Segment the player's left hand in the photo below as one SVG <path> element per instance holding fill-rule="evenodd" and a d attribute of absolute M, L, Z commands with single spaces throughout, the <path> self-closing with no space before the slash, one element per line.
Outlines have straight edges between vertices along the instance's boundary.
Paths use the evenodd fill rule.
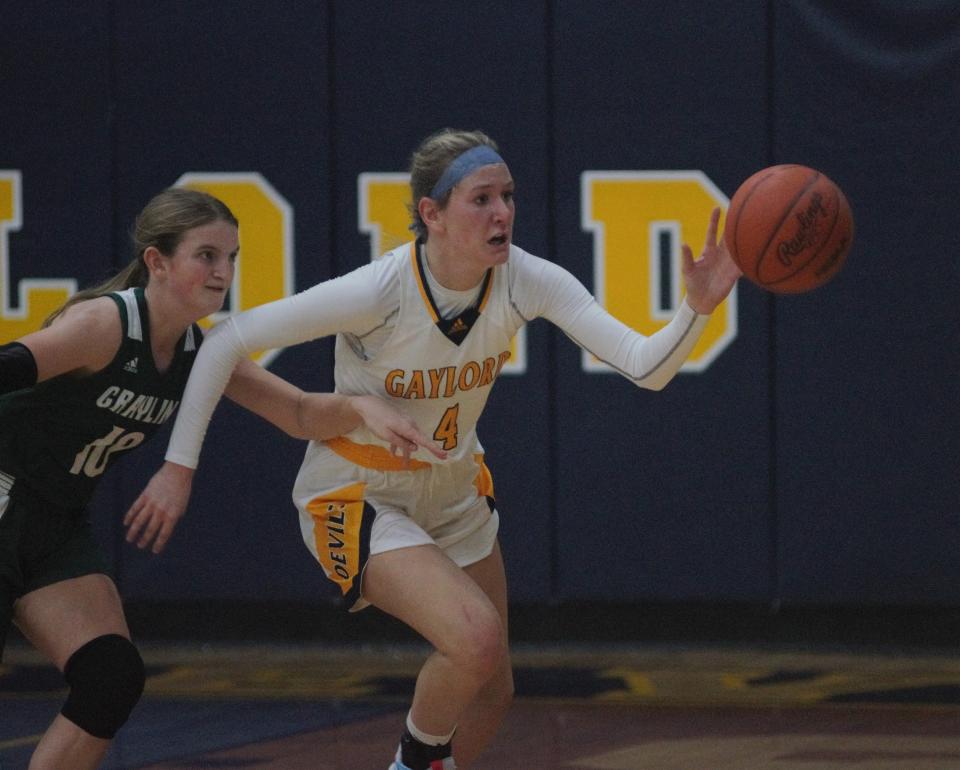
<path fill-rule="evenodd" d="M 147 486 L 125 515 L 123 523 L 127 528 L 126 541 L 142 549 L 152 545 L 151 550 L 156 554 L 163 550 L 186 509 L 192 486 L 193 469 L 166 461 L 161 468 L 151 479 Z"/>
<path fill-rule="evenodd" d="M 704 248 L 699 260 L 694 260 L 691 248 L 686 243 L 682 247 L 682 270 L 686 285 L 688 305 L 698 314 L 709 315 L 725 299 L 742 273 L 730 255 L 723 238 L 718 239 L 717 235 L 720 212 L 720 208 L 715 208 L 711 214 Z"/>

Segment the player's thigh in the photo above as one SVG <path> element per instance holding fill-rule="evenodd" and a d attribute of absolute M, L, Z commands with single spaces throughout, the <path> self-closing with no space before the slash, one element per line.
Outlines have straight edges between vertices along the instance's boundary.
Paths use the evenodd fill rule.
<path fill-rule="evenodd" d="M 90 574 L 49 584 L 26 594 L 17 601 L 14 610 L 14 620 L 26 638 L 61 670 L 74 651 L 92 639 L 109 634 L 116 634 L 129 639 L 129 633 L 120 598 L 113 580 L 104 574 Z"/>
<path fill-rule="evenodd" d="M 379 552 L 370 557 L 363 576 L 363 593 L 366 600 L 409 625 L 439 649 L 456 648 L 466 634 L 471 633 L 480 623 L 488 628 L 501 623 L 498 609 L 478 583 L 433 544 Z"/>

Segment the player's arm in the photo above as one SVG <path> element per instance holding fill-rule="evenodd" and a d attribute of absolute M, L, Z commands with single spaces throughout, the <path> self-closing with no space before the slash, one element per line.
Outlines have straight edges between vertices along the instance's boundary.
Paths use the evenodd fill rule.
<path fill-rule="evenodd" d="M 212 413 L 231 380 L 238 365 L 255 351 L 299 343 L 311 338 L 312 329 L 303 323 L 301 295 L 295 295 L 228 318 L 207 333 L 195 359 L 177 415 L 166 460 L 125 514 L 126 540 L 142 549 L 149 547 L 155 553 L 162 551 L 186 510 L 190 497 L 194 472 L 199 460 L 200 450 Z M 238 385 L 236 389 L 239 401 L 253 401 L 254 395 Z M 243 336 L 244 320 L 253 345 L 249 346 Z M 259 339 L 269 339 L 269 344 L 257 346 Z M 294 321 L 301 314 L 301 324 Z"/>
<path fill-rule="evenodd" d="M 438 444 L 422 433 L 414 421 L 378 397 L 369 395 L 349 396 L 331 393 L 307 393 L 245 358 L 236 367 L 225 391 L 227 397 L 297 438 L 320 440 L 344 434 L 363 424 L 385 441 L 407 461 L 418 448 L 425 448 L 440 460 L 447 454 Z M 151 545 L 154 553 L 159 553 L 165 546 L 188 504 L 195 468 L 168 460 L 161 467 L 125 515 L 126 539 L 142 549 Z"/>
<path fill-rule="evenodd" d="M 122 333 L 118 309 L 113 301 L 105 296 L 78 303 L 70 307 L 50 326 L 29 334 L 7 345 L 0 346 L 0 393 L 11 392 L 69 372 L 95 372 L 107 366 L 119 349 Z"/>
<path fill-rule="evenodd" d="M 423 435 L 412 419 L 401 413 L 382 399 L 368 395 L 351 396 L 332 393 L 308 393 L 246 358 L 235 369 L 225 391 L 227 397 L 273 424 L 293 437 L 311 440 L 322 440 L 345 434 L 364 424 L 377 436 L 390 443 L 406 456 L 422 446 L 441 459 L 446 456 L 436 443 Z"/>
<path fill-rule="evenodd" d="M 357 328 L 371 328 L 382 321 L 377 304 L 377 290 L 365 280 L 367 272 L 362 268 L 348 275 L 322 283 L 296 295 L 259 306 L 233 316 L 218 324 L 205 336 L 192 369 L 177 416 L 166 456 L 166 460 L 191 468 L 197 466 L 207 427 L 216 405 L 231 381 L 238 365 L 257 351 L 281 348 Z M 254 396 L 242 391 L 268 387 L 267 381 L 261 374 L 259 382 L 249 380 L 252 370 L 247 368 L 247 385 L 242 385 L 243 373 L 233 385 L 233 394 L 245 405 L 257 410 Z M 285 430 L 293 424 L 288 417 L 281 420 Z M 279 388 L 278 384 L 271 379 L 269 387 Z"/>
<path fill-rule="evenodd" d="M 256 351 L 284 347 L 350 329 L 351 324 L 377 323 L 379 291 L 375 280 L 369 280 L 370 265 L 340 278 L 325 282 L 299 294 L 257 307 L 229 318 L 212 329 L 201 345 L 179 408 L 165 462 L 127 512 L 123 523 L 128 527 L 127 540 L 143 548 L 150 546 L 155 554 L 162 550 L 184 512 L 190 497 L 193 475 L 211 416 L 239 364 Z M 237 385 L 238 398 L 252 401 L 250 394 L 244 395 Z M 289 416 L 281 421 L 291 424 Z"/>
<path fill-rule="evenodd" d="M 683 268 L 688 287 L 688 293 L 670 322 L 653 334 L 646 336 L 628 327 L 605 310 L 578 280 L 560 266 L 535 258 L 525 261 L 526 268 L 520 276 L 516 303 L 525 318 L 545 317 L 560 328 L 578 345 L 641 387 L 659 391 L 675 376 L 702 334 L 711 312 L 726 297 L 741 273 L 717 238 L 718 209 L 711 216 L 704 250 L 699 260 L 694 261 L 689 247 L 684 246 Z"/>
<path fill-rule="evenodd" d="M 555 295 L 561 299 L 544 313 L 545 317 L 560 328 L 573 342 L 639 386 L 651 390 L 661 390 L 679 370 L 704 330 L 709 316 L 697 314 L 684 300 L 669 323 L 650 336 L 643 335 L 610 314 L 573 276 L 554 265 L 550 270 L 556 290 Z"/>

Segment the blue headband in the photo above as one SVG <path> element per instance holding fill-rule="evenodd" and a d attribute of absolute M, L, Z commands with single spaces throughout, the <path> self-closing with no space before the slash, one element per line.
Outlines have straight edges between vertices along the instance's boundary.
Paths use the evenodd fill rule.
<path fill-rule="evenodd" d="M 477 145 L 459 155 L 449 164 L 432 190 L 429 197 L 435 200 L 439 200 L 455 185 L 464 178 L 482 166 L 504 163 L 503 159 L 494 149 L 487 145 Z"/>

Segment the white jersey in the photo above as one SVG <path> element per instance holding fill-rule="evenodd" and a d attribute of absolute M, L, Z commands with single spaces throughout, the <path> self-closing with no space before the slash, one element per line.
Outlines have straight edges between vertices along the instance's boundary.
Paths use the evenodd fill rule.
<path fill-rule="evenodd" d="M 387 397 L 416 422 L 422 431 L 436 439 L 448 453 L 446 460 L 433 462 L 455 462 L 480 451 L 475 429 L 493 384 L 510 355 L 512 339 L 524 321 L 510 304 L 509 273 L 505 270 L 490 270 L 481 285 L 465 292 L 448 291 L 431 279 L 425 261 L 419 259 L 413 243 L 388 253 L 375 266 L 390 296 L 385 323 L 363 336 L 350 332 L 337 337 L 335 374 L 336 392 L 348 394 L 371 393 Z M 360 444 L 383 444 L 362 425 L 347 437 Z M 446 334 L 439 323 L 448 320 Z"/>
<path fill-rule="evenodd" d="M 482 284 L 465 293 L 442 288 L 431 277 L 413 242 L 386 253 L 378 260 L 298 294 L 231 317 L 211 330 L 201 348 L 177 418 L 167 460 L 195 468 L 207 423 L 237 361 L 255 351 L 287 346 L 337 333 L 335 377 L 337 391 L 344 394 L 373 394 L 384 398 L 415 420 L 422 431 L 442 443 L 449 453 L 445 461 L 423 458 L 426 463 L 454 463 L 481 452 L 475 428 L 491 389 L 510 353 L 511 341 L 521 326 L 540 316 L 552 322 L 578 344 L 640 386 L 659 390 L 675 375 L 702 333 L 708 317 L 696 314 L 685 301 L 669 324 L 648 338 L 629 328 L 604 310 L 581 283 L 565 269 L 511 245 L 508 261 L 489 270 Z M 378 458 L 390 453 L 388 445 L 361 426 L 344 438 L 352 446 L 368 447 Z"/>

